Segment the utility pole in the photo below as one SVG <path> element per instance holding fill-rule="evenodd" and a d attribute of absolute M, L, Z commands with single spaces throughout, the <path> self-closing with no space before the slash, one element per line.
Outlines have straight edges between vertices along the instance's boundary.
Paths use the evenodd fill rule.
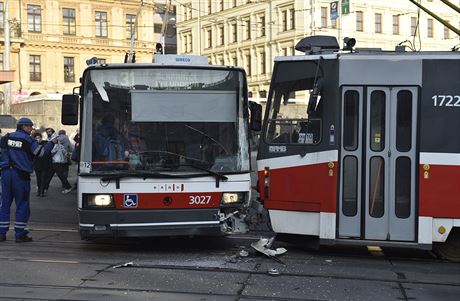
<path fill-rule="evenodd" d="M 201 0 L 198 0 L 198 42 L 198 55 L 201 55 Z M 192 3 L 191 4 L 192 6 Z"/>
<path fill-rule="evenodd" d="M 5 52 L 4 67 L 8 72 L 11 68 L 10 63 L 10 36 L 8 8 L 8 0 L 5 1 L 4 22 L 4 42 Z M 10 114 L 11 94 L 11 83 L 6 83 L 4 86 L 4 99 L 3 114 L 7 115 Z"/>
<path fill-rule="evenodd" d="M 130 50 L 128 55 L 127 62 L 135 63 L 134 62 L 135 55 L 134 50 L 134 42 L 138 26 L 137 25 L 137 24 L 142 7 L 144 5 L 144 1 L 142 0 L 141 1 L 136 14 L 133 28 L 131 29 L 130 46 Z"/>
<path fill-rule="evenodd" d="M 165 42 L 167 26 L 169 21 L 169 11 L 171 4 L 171 0 L 169 0 L 165 7 L 165 12 L 162 27 L 162 42 L 161 40 L 162 46 L 162 53 L 164 56 L 165 52 Z"/>

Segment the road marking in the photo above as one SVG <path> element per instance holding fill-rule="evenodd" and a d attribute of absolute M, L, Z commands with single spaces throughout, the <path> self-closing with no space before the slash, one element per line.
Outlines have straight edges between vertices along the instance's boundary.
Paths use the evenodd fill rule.
<path fill-rule="evenodd" d="M 26 261 L 32 262 L 36 262 L 53 263 L 62 263 L 75 264 L 79 264 L 79 262 L 75 261 L 56 260 L 51 260 L 41 259 L 43 260 L 38 259 L 36 260 L 28 260 Z"/>
<path fill-rule="evenodd" d="M 34 231 L 40 231 L 57 232 L 70 232 L 75 233 L 79 231 L 76 229 L 59 229 L 53 228 L 55 229 L 49 228 L 33 228 L 29 227 L 29 230 Z"/>

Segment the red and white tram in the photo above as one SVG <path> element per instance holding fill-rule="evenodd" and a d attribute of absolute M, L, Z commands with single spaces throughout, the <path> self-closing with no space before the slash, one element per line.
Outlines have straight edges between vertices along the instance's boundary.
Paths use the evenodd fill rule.
<path fill-rule="evenodd" d="M 340 51 L 336 38 L 321 36 L 304 38 L 295 48 L 307 54 L 299 56 L 276 57 L 261 136 L 257 161 L 260 197 L 268 211 L 273 230 L 278 233 L 307 235 L 319 238 L 321 244 L 354 244 L 410 247 L 428 249 L 434 247 L 442 255 L 453 260 L 460 260 L 460 118 L 460 52 L 422 52 L 354 50 Z"/>
<path fill-rule="evenodd" d="M 247 231 L 245 215 L 251 199 L 249 132 L 249 108 L 245 70 L 235 67 L 207 65 L 207 58 L 188 56 L 157 55 L 157 62 L 149 64 L 97 64 L 89 66 L 84 72 L 81 79 L 80 95 L 73 94 L 63 96 L 62 120 L 64 124 L 80 124 L 81 141 L 78 180 L 78 205 L 79 227 L 82 238 L 102 237 L 220 234 L 225 233 L 239 233 Z M 260 113 L 261 108 L 250 106 Z"/>

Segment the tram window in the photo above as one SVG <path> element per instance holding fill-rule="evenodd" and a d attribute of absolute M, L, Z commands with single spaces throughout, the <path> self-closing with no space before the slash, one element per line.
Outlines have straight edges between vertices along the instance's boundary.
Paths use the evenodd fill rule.
<path fill-rule="evenodd" d="M 384 165 L 384 161 L 382 157 L 372 157 L 370 160 L 370 169 L 369 194 L 368 198 L 369 202 L 369 214 L 371 217 L 378 218 L 382 217 L 384 214 L 384 177 L 385 173 L 384 171 L 385 167 Z"/>
<path fill-rule="evenodd" d="M 345 216 L 355 216 L 357 213 L 357 202 L 358 204 L 357 195 L 357 181 L 358 171 L 357 162 L 357 158 L 353 156 L 346 156 L 343 161 L 343 190 L 342 207 L 342 211 Z"/>
<path fill-rule="evenodd" d="M 397 98 L 397 115 L 396 138 L 396 147 L 398 151 L 403 152 L 407 152 L 411 150 L 412 126 L 412 93 L 406 90 L 398 91 Z"/>
<path fill-rule="evenodd" d="M 320 143 L 321 133 L 321 118 L 307 118 L 307 106 L 303 99 L 308 98 L 308 91 L 295 91 L 275 90 L 269 113 L 268 126 L 268 130 L 265 138 L 267 143 L 282 144 L 309 144 L 313 145 Z"/>
<path fill-rule="evenodd" d="M 407 157 L 400 157 L 396 159 L 396 166 L 395 189 L 395 215 L 399 218 L 408 218 L 411 213 L 411 159 Z"/>
<path fill-rule="evenodd" d="M 376 152 L 381 151 L 385 148 L 385 115 L 386 111 L 385 104 L 386 106 L 385 91 L 373 91 L 371 94 L 371 99 L 370 106 L 371 104 L 370 113 L 370 146 L 371 150 Z"/>
<path fill-rule="evenodd" d="M 358 138 L 359 102 L 359 92 L 352 90 L 347 90 L 344 95 L 344 116 L 343 141 L 343 145 L 345 150 L 350 151 L 356 150 L 358 146 Z"/>

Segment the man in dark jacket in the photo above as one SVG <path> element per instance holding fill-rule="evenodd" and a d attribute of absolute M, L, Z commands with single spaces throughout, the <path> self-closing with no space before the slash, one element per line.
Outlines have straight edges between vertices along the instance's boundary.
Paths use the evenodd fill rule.
<path fill-rule="evenodd" d="M 0 211 L 0 242 L 6 240 L 6 234 L 9 229 L 10 219 L 10 208 L 14 198 L 16 205 L 15 236 L 16 242 L 27 242 L 32 240 L 26 229 L 30 214 L 30 207 L 29 203 L 30 193 L 30 175 L 33 171 L 33 156 L 42 156 L 50 152 L 57 140 L 49 141 L 44 147 L 40 147 L 38 142 L 30 136 L 33 124 L 29 118 L 20 118 L 17 123 L 17 130 L 13 133 L 3 136 L 0 141 L 0 145 L 2 152 L 0 162 L 0 166 L 2 173 L 2 177 L 1 181 L 2 187 L 2 193 Z"/>
<path fill-rule="evenodd" d="M 45 185 L 47 184 L 48 172 L 52 169 L 51 158 L 51 154 L 45 154 L 42 156 L 35 156 L 33 160 L 33 167 L 36 175 L 37 183 L 37 197 L 45 197 Z M 41 132 L 36 132 L 35 135 L 32 135 L 37 141 L 42 149 L 48 142 L 47 140 L 43 140 Z"/>

